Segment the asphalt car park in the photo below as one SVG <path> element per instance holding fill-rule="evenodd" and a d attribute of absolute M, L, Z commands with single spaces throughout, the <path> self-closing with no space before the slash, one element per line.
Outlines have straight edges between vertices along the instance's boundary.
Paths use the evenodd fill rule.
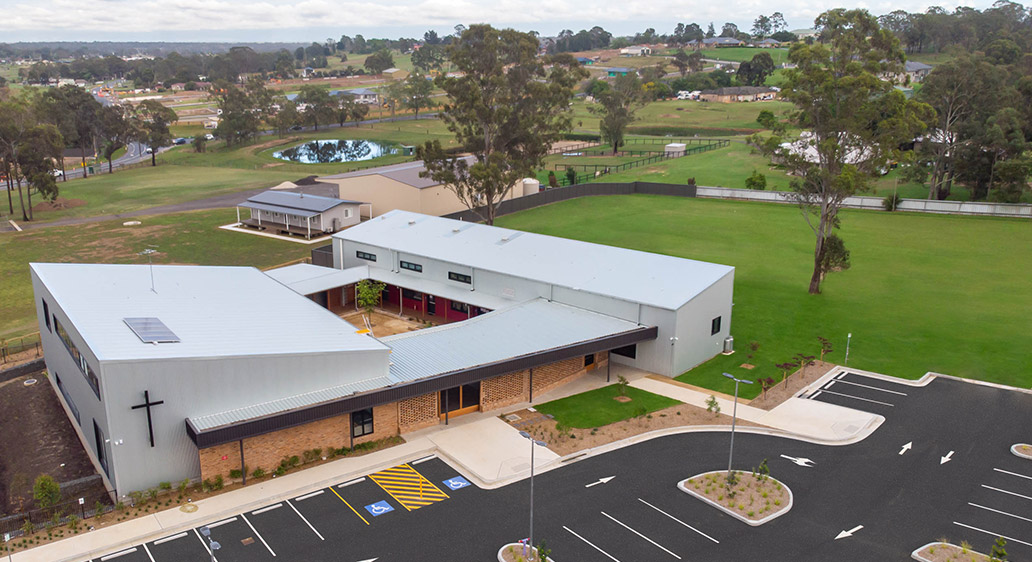
<path fill-rule="evenodd" d="M 1032 395 L 944 378 L 919 387 L 845 371 L 806 398 L 882 414 L 887 420 L 867 438 L 852 445 L 830 446 L 742 431 L 735 438 L 734 467 L 747 472 L 767 458 L 772 475 L 792 490 L 794 506 L 784 516 L 754 528 L 676 489 L 677 481 L 727 465 L 729 438 L 727 432 L 700 432 L 661 437 L 573 462 L 535 477 L 534 541 L 546 541 L 556 560 L 622 562 L 696 560 L 902 560 L 920 546 L 943 537 L 971 543 L 975 550 L 986 552 L 997 536 L 1005 536 L 1012 559 L 1032 559 L 1032 462 L 1010 454 L 1010 445 L 1029 440 L 1025 426 L 1032 413 Z M 528 537 L 530 483 L 527 479 L 493 490 L 482 490 L 462 479 L 459 471 L 438 458 L 424 458 L 208 523 L 212 538 L 221 543 L 215 558 L 222 562 L 275 560 L 364 562 L 440 559 L 491 560 L 501 545 Z M 153 562 L 210 560 L 206 539 L 193 529 L 104 557 L 108 560 Z"/>

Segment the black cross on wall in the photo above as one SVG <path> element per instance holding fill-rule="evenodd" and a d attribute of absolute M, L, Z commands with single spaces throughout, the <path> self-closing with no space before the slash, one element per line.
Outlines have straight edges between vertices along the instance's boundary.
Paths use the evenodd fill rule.
<path fill-rule="evenodd" d="M 142 404 L 136 405 L 131 407 L 133 410 L 142 408 L 146 408 L 148 429 L 150 441 L 150 446 L 154 448 L 154 440 L 152 423 L 151 408 L 153 406 L 164 404 L 164 401 L 151 402 L 149 398 L 149 391 L 144 390 L 145 402 Z"/>

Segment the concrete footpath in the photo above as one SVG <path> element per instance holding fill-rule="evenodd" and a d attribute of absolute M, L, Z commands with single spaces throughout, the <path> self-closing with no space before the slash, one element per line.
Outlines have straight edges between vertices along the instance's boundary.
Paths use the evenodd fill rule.
<path fill-rule="evenodd" d="M 78 535 L 15 554 L 12 560 L 19 562 L 77 562 L 101 557 L 135 545 L 194 528 L 249 510 L 271 504 L 432 454 L 438 455 L 474 483 L 483 488 L 496 488 L 530 476 L 530 445 L 515 428 L 500 419 L 497 412 L 471 414 L 453 419 L 448 426 L 438 426 L 405 435 L 406 443 L 359 457 L 339 459 L 192 503 L 196 511 L 188 512 L 177 507 Z M 784 403 L 769 411 L 742 404 L 738 404 L 738 417 L 803 440 L 831 444 L 845 444 L 862 440 L 885 420 L 880 416 L 797 397 L 821 386 L 841 369 L 836 367 Z M 705 408 L 705 401 L 711 394 L 689 388 L 669 379 L 624 366 L 613 365 L 610 373 L 600 370 L 586 374 L 556 390 L 539 397 L 538 404 L 601 387 L 623 375 L 634 387 Z M 727 431 L 727 426 L 708 427 L 670 429 L 633 437 L 585 452 L 579 452 L 564 458 L 541 446 L 535 449 L 535 469 L 542 472 L 560 467 L 563 463 L 590 456 L 674 432 L 698 431 Z M 731 413 L 733 405 L 730 400 L 717 395 L 723 413 Z M 529 402 L 505 408 L 510 412 L 531 407 Z"/>

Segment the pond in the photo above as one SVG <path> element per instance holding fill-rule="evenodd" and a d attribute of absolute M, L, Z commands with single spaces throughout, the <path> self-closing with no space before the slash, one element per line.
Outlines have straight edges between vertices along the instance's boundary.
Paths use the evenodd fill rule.
<path fill-rule="evenodd" d="M 281 151 L 272 153 L 275 158 L 306 164 L 317 163 L 350 162 L 370 160 L 381 156 L 399 153 L 399 147 L 366 140 L 316 140 Z"/>

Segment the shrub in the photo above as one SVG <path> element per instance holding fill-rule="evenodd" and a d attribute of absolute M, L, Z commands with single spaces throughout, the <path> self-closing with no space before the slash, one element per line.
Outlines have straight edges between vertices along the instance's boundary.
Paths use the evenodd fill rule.
<path fill-rule="evenodd" d="M 256 478 L 261 478 L 266 475 L 266 471 L 263 469 L 259 467 L 254 470 L 251 474 L 252 477 L 258 479 Z"/>
<path fill-rule="evenodd" d="M 71 530 L 77 532 L 79 526 L 80 520 L 78 516 L 73 514 L 69 516 L 68 526 Z"/>
<path fill-rule="evenodd" d="M 767 186 L 767 181 L 765 175 L 754 170 L 752 174 L 745 180 L 745 187 L 749 189 L 758 190 L 765 190 Z"/>
<path fill-rule="evenodd" d="M 707 411 L 716 414 L 714 415 L 719 415 L 721 409 L 719 403 L 716 398 L 715 395 L 711 395 L 705 402 L 707 406 Z"/>
<path fill-rule="evenodd" d="M 214 479 L 212 486 L 212 490 L 221 490 L 224 486 L 224 481 L 223 476 L 219 473 Z"/>
<path fill-rule="evenodd" d="M 170 491 L 172 487 L 170 482 L 160 482 L 158 487 L 162 490 L 166 491 Z"/>
<path fill-rule="evenodd" d="M 629 384 L 627 379 L 624 376 L 620 375 L 618 377 L 618 382 L 616 383 L 617 389 L 619 396 L 627 396 L 627 388 Z"/>
<path fill-rule="evenodd" d="M 158 495 L 158 489 L 154 488 L 156 489 L 149 489 L 147 492 L 148 498 L 155 501 Z"/>
<path fill-rule="evenodd" d="M 554 171 L 549 171 L 548 176 L 548 185 L 553 188 L 559 187 L 558 181 Z"/>
<path fill-rule="evenodd" d="M 573 185 L 577 183 L 577 174 L 575 169 L 569 166 L 566 170 L 566 178 L 568 182 L 568 185 Z"/>
<path fill-rule="evenodd" d="M 189 485 L 189 479 L 185 479 L 179 483 L 178 486 L 178 490 L 180 494 L 180 495 L 184 495 L 186 492 Z"/>
<path fill-rule="evenodd" d="M 232 479 L 239 479 L 241 478 L 243 474 L 241 470 L 239 469 L 231 469 L 229 472 L 229 477 Z"/>
<path fill-rule="evenodd" d="M 902 198 L 897 193 L 893 193 L 893 194 L 884 198 L 883 202 L 883 206 L 886 211 L 893 211 L 897 210 Z"/>
<path fill-rule="evenodd" d="M 284 465 L 279 465 L 274 472 L 274 475 L 278 476 L 282 476 L 286 473 L 287 469 Z"/>
<path fill-rule="evenodd" d="M 61 498 L 60 486 L 50 475 L 42 474 L 36 478 L 33 487 L 33 496 L 40 508 L 45 509 L 57 504 Z"/>

